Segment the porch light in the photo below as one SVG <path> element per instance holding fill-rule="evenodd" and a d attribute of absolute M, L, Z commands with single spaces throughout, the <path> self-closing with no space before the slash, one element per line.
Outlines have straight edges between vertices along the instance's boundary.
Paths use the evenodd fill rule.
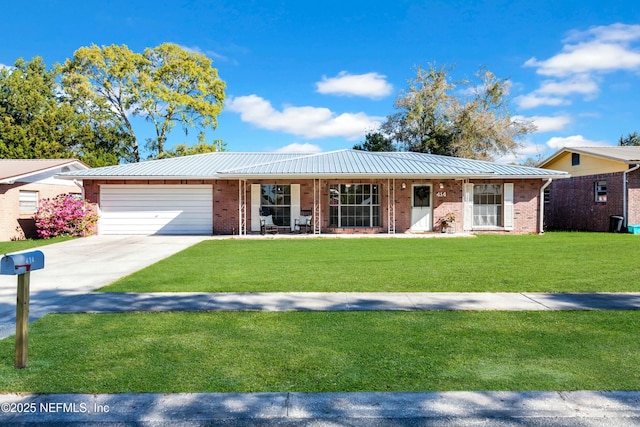
<path fill-rule="evenodd" d="M 401 187 L 402 189 L 406 189 L 406 183 L 404 182 L 402 182 Z"/>
<path fill-rule="evenodd" d="M 439 188 L 442 189 L 444 188 L 444 183 L 440 182 L 439 184 Z"/>

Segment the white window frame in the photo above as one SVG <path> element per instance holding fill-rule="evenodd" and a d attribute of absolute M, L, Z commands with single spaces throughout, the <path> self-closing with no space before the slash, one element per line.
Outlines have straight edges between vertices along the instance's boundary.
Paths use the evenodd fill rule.
<path fill-rule="evenodd" d="M 31 214 L 37 212 L 39 205 L 39 191 L 21 190 L 19 192 L 19 214 Z"/>
<path fill-rule="evenodd" d="M 600 203 L 606 203 L 607 201 L 607 183 L 606 179 L 601 181 L 594 181 L 595 202 Z"/>
<path fill-rule="evenodd" d="M 347 183 L 345 184 L 331 184 L 329 194 L 329 221 L 330 227 L 345 228 L 380 228 L 382 221 L 382 214 L 380 202 L 381 192 L 380 184 L 374 183 Z M 357 211 L 359 207 L 369 207 L 368 225 L 346 224 L 342 217 L 350 217 L 354 218 L 361 217 L 367 220 L 366 216 L 354 215 L 343 215 L 344 209 Z M 369 190 L 362 193 L 357 193 L 351 194 L 341 190 L 360 186 L 368 186 Z M 345 203 L 345 197 L 353 197 L 353 203 Z M 370 196 L 362 200 L 359 199 L 365 196 Z"/>
<path fill-rule="evenodd" d="M 463 228 L 465 231 L 480 230 L 505 230 L 509 231 L 514 229 L 514 183 L 482 184 L 465 183 L 463 187 Z M 496 204 L 484 205 L 474 204 L 474 189 L 484 185 L 496 185 L 501 186 L 502 200 L 500 204 Z M 480 208 L 477 206 L 500 206 L 498 212 L 493 216 L 501 216 L 499 224 L 479 224 L 476 220 L 476 216 Z"/>

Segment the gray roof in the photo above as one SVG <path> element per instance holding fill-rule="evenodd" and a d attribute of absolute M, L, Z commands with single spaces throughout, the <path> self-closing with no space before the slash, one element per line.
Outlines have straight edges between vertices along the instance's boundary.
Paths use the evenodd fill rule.
<path fill-rule="evenodd" d="M 636 146 L 600 146 L 596 147 L 566 147 L 558 151 L 551 156 L 540 163 L 541 168 L 565 152 L 572 152 L 594 156 L 622 162 L 628 164 L 636 164 L 640 163 L 640 147 Z"/>
<path fill-rule="evenodd" d="M 311 154 L 289 153 L 247 153 L 219 152 L 98 168 L 84 171 L 61 174 L 60 177 L 91 179 L 229 179 L 266 178 L 361 177 L 409 178 L 414 177 L 452 177 L 469 178 L 473 177 L 500 178 L 553 178 L 569 176 L 565 172 L 511 165 L 505 165 L 489 162 L 420 153 L 404 152 L 371 152 L 352 150 L 335 151 Z"/>
<path fill-rule="evenodd" d="M 81 169 L 88 169 L 87 165 L 75 159 L 0 159 L 0 183 L 6 183 L 18 181 L 27 177 L 49 171 L 53 175 L 56 169 L 66 166 Z"/>

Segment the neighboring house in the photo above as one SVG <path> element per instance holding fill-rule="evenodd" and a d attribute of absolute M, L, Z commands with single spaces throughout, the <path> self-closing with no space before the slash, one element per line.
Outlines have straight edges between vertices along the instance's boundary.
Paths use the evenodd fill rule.
<path fill-rule="evenodd" d="M 72 159 L 16 159 L 0 159 L 0 241 L 37 237 L 33 217 L 38 208 L 40 200 L 44 198 L 53 198 L 60 194 L 82 194 L 82 183 L 56 178 L 55 175 L 63 172 L 87 170 L 89 167 L 80 161 Z"/>
<path fill-rule="evenodd" d="M 260 232 L 261 217 L 270 216 L 281 232 L 297 231 L 296 220 L 303 216 L 311 216 L 310 233 L 396 233 L 441 231 L 441 220 L 452 212 L 457 219 L 449 228 L 459 231 L 510 233 L 535 233 L 541 231 L 541 190 L 551 179 L 568 177 L 564 172 L 410 152 L 373 152 L 342 150 L 315 154 L 255 153 L 219 152 L 92 169 L 64 174 L 65 179 L 83 179 L 86 198 L 100 207 L 99 234 L 243 234 Z"/>
<path fill-rule="evenodd" d="M 548 229 L 569 230 L 610 231 L 611 226 L 617 227 L 622 217 L 622 227 L 640 224 L 640 147 L 610 146 L 601 147 L 570 147 L 562 149 L 540 164 L 541 168 L 570 172 L 571 178 L 564 180 L 554 181 L 549 188 L 545 204 L 545 222 Z"/>

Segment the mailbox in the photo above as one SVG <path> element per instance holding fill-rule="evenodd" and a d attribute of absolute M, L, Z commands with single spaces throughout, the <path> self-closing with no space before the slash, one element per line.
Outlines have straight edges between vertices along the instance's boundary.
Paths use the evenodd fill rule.
<path fill-rule="evenodd" d="M 0 274 L 5 275 L 17 275 L 44 268 L 44 255 L 41 251 L 37 250 L 31 252 L 27 252 L 9 255 L 5 255 L 0 261 Z"/>

